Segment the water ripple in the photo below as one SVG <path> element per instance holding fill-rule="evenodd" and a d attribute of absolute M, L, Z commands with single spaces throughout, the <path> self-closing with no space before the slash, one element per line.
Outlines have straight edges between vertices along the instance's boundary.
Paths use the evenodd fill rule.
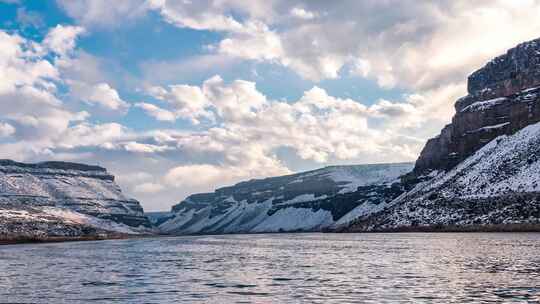
<path fill-rule="evenodd" d="M 496 303 L 540 302 L 540 260 L 538 256 L 540 245 L 540 234 L 350 234 L 342 235 L 324 234 L 272 234 L 266 235 L 245 235 L 207 236 L 53 244 L 0 246 L 0 302 L 31 303 L 308 303 Z"/>

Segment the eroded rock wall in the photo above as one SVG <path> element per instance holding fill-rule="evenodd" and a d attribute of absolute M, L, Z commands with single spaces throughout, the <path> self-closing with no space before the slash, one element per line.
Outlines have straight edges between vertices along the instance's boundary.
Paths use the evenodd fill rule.
<path fill-rule="evenodd" d="M 417 176 L 426 174 L 434 170 L 449 170 L 464 160 L 493 139 L 501 135 L 510 135 L 530 125 L 540 121 L 540 39 L 521 44 L 491 61 L 482 68 L 470 75 L 468 79 L 468 95 L 458 100 L 455 105 L 456 113 L 451 123 L 442 130 L 440 135 L 428 141 L 416 163 L 414 172 Z"/>

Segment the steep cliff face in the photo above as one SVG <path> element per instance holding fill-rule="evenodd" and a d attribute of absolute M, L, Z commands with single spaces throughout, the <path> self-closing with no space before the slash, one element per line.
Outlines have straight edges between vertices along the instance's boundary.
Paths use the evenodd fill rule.
<path fill-rule="evenodd" d="M 501 135 L 509 135 L 529 125 L 540 121 L 540 39 L 521 44 L 510 50 L 505 54 L 496 58 L 468 77 L 468 95 L 458 100 L 455 105 L 456 113 L 451 123 L 444 128 L 439 136 L 428 141 L 416 163 L 414 171 L 419 176 L 433 170 L 449 170 L 464 160 L 493 139 Z"/>
<path fill-rule="evenodd" d="M 342 231 L 434 230 L 440 229 L 465 230 L 540 230 L 540 122 L 527 127 L 510 136 L 503 135 L 487 144 L 471 156 L 448 172 L 440 172 L 431 180 L 419 183 L 414 189 L 402 195 L 379 211 L 368 216 L 358 218 L 347 227 L 342 227 Z"/>
<path fill-rule="evenodd" d="M 101 167 L 80 164 L 60 162 L 48 162 L 36 164 L 27 164 L 6 160 L 0 160 L 0 235 L 5 237 L 10 235 L 45 236 L 80 236 L 107 231 L 122 233 L 138 233 L 137 227 L 151 227 L 149 221 L 143 214 L 143 209 L 137 201 L 124 196 L 119 187 L 114 181 L 114 177 Z"/>
<path fill-rule="evenodd" d="M 219 189 L 212 193 L 196 194 L 189 197 L 184 201 L 172 208 L 173 217 L 158 227 L 164 232 L 175 234 L 243 233 L 293 231 L 319 231 L 339 223 L 346 223 L 356 217 L 350 214 L 370 213 L 404 192 L 398 182 L 400 176 L 412 170 L 412 163 L 402 164 L 389 164 L 329 167 L 313 171 L 291 175 L 243 182 L 233 186 Z"/>

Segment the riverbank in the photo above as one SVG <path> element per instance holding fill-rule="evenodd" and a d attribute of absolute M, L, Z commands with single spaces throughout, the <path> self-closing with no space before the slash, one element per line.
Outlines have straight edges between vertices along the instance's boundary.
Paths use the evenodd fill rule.
<path fill-rule="evenodd" d="M 384 233 L 523 233 L 540 232 L 540 223 L 538 224 L 511 224 L 489 225 L 448 226 L 421 226 L 414 227 L 410 226 L 406 226 L 389 229 L 383 229 L 366 231 L 358 230 L 346 229 L 315 231 L 280 232 L 241 233 L 215 234 L 184 234 L 180 235 L 160 234 L 141 234 L 137 235 L 116 233 L 112 234 L 103 234 L 87 236 L 75 236 L 71 237 L 65 236 L 30 236 L 26 235 L 10 236 L 4 236 L 0 235 L 0 245 L 43 243 L 73 242 L 130 239 L 157 238 L 191 236 L 210 236 L 233 235 L 254 235 L 277 234 L 309 234 L 314 233 L 337 234 L 361 234 Z"/>
<path fill-rule="evenodd" d="M 483 225 L 466 225 L 462 226 L 448 225 L 420 226 L 406 226 L 384 229 L 369 230 L 369 228 L 357 229 L 348 227 L 335 230 L 323 231 L 329 233 L 398 233 L 402 232 L 409 233 L 413 232 L 422 233 L 494 233 L 533 232 L 540 232 L 540 223 L 533 223 L 521 224 L 517 223 L 515 224 L 505 224 Z"/>
<path fill-rule="evenodd" d="M 23 235 L 15 236 L 4 236 L 0 235 L 0 245 L 26 244 L 45 243 L 75 242 L 86 241 L 118 240 L 125 239 L 132 239 L 147 238 L 162 237 L 165 235 L 139 234 L 141 235 L 125 234 L 118 234 L 97 235 L 85 236 L 75 236 L 71 237 L 67 236 L 27 236 Z"/>

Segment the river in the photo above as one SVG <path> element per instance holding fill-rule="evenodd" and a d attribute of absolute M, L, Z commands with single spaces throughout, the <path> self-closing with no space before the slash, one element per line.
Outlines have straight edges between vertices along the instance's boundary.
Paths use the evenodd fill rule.
<path fill-rule="evenodd" d="M 531 302 L 540 301 L 540 234 L 452 233 L 398 233 L 394 234 L 271 234 L 175 237 L 64 243 L 8 245 L 0 247 L 0 303 L 268 303 L 466 303 Z"/>

